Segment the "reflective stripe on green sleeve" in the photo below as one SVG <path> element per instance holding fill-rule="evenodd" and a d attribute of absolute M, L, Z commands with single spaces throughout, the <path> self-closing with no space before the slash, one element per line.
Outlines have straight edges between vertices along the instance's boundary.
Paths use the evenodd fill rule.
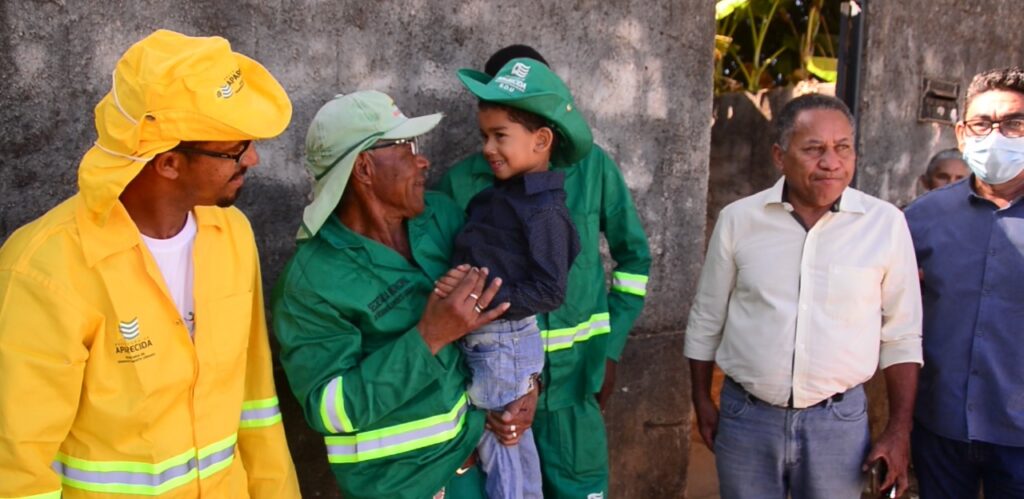
<path fill-rule="evenodd" d="M 351 435 L 341 435 L 325 437 L 329 462 L 333 464 L 349 464 L 396 455 L 450 440 L 459 434 L 464 424 L 468 405 L 467 397 L 464 393 L 449 412 L 414 421 L 379 429 L 361 432 Z"/>
<path fill-rule="evenodd" d="M 648 276 L 639 274 L 633 274 L 622 272 L 613 272 L 612 285 L 612 290 L 629 294 L 637 295 L 642 297 L 646 295 L 646 289 L 648 281 Z"/>
<path fill-rule="evenodd" d="M 351 433 L 357 431 L 344 409 L 343 386 L 343 381 L 341 375 L 331 380 L 323 391 L 321 398 L 320 409 L 321 420 L 327 430 L 332 433 Z"/>

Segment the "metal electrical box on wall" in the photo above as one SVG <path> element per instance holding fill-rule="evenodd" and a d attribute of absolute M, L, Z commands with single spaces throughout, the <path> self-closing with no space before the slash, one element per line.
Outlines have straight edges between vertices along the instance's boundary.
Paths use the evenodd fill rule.
<path fill-rule="evenodd" d="M 958 121 L 958 111 L 959 83 L 923 78 L 918 120 L 923 121 L 935 122 L 952 125 Z"/>

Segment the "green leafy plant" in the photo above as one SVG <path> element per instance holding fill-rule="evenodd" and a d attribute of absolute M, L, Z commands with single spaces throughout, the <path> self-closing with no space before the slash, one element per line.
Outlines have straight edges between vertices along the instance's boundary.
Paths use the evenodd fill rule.
<path fill-rule="evenodd" d="M 824 0 L 814 0 L 808 3 L 809 7 L 806 26 L 801 39 L 801 60 L 804 70 L 825 82 L 835 82 L 837 78 L 837 61 L 835 48 L 827 24 L 821 17 Z M 823 54 L 819 56 L 814 54 Z"/>
<path fill-rule="evenodd" d="M 751 92 L 808 79 L 836 81 L 835 37 L 828 27 L 838 22 L 838 0 L 721 0 L 716 3 L 715 76 L 715 93 L 746 90 Z"/>

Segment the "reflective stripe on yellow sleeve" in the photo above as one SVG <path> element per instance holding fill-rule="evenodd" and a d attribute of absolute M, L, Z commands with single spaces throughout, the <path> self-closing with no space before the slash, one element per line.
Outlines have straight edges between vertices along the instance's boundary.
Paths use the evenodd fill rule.
<path fill-rule="evenodd" d="M 272 398 L 249 401 L 242 403 L 242 411 L 240 424 L 240 428 L 259 428 L 273 425 L 281 421 L 281 414 L 277 396 Z"/>

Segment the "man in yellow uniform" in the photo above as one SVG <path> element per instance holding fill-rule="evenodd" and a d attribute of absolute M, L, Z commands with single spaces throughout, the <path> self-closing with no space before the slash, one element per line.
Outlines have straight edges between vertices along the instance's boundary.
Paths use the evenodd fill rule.
<path fill-rule="evenodd" d="M 233 51 L 223 37 L 194 38 L 161 29 L 132 46 L 115 65 L 110 92 L 96 105 L 97 140 L 79 164 L 79 192 L 12 235 L 0 251 L 0 497 L 58 498 L 152 496 L 171 498 L 298 498 L 297 480 L 280 421 L 263 311 L 259 262 L 250 224 L 234 204 L 247 171 L 260 160 L 251 141 L 278 136 L 290 122 L 291 104 L 281 85 L 258 63 Z"/>

